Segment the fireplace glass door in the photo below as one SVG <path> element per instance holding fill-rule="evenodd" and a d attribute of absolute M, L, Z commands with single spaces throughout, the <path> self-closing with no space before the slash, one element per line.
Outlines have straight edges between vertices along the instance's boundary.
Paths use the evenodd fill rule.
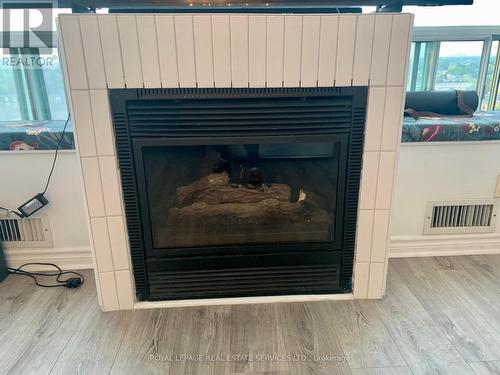
<path fill-rule="evenodd" d="M 135 141 L 136 155 L 142 165 L 139 180 L 143 181 L 140 195 L 146 209 L 143 215 L 147 222 L 145 236 L 150 248 L 156 255 L 174 250 L 221 247 L 228 248 L 233 247 L 296 244 L 327 244 L 331 248 L 340 244 L 346 165 L 347 134 L 339 134 L 326 137 L 312 137 L 290 141 L 282 138 L 255 140 L 238 139 L 236 144 L 223 139 L 219 141 L 212 139 L 208 142 L 199 139 L 193 144 L 179 144 L 174 139 Z"/>

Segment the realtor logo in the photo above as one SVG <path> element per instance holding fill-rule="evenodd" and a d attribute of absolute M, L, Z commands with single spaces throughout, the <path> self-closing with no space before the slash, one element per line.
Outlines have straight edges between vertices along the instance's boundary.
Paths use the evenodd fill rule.
<path fill-rule="evenodd" d="M 55 46 L 54 35 L 55 37 L 54 18 L 54 9 L 58 9 L 55 1 L 32 1 L 28 2 L 18 1 L 10 1 L 6 0 L 0 3 L 1 19 L 1 29 L 0 48 L 49 48 Z"/>

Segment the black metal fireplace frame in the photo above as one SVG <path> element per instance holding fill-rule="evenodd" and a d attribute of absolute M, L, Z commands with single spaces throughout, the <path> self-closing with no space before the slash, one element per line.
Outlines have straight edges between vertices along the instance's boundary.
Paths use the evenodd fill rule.
<path fill-rule="evenodd" d="M 217 88 L 189 89 L 180 88 L 170 89 L 109 89 L 110 104 L 112 111 L 117 153 L 120 170 L 125 211 L 137 296 L 139 300 L 158 299 L 150 297 L 150 276 L 147 272 L 158 271 L 159 264 L 168 265 L 168 260 L 147 263 L 151 256 L 146 249 L 147 240 L 143 234 L 149 230 L 149 220 L 145 220 L 145 211 L 140 209 L 144 193 L 140 194 L 141 187 L 135 166 L 139 161 L 138 151 L 145 145 L 178 144 L 183 142 L 194 143 L 182 136 L 165 138 L 145 138 L 139 133 L 132 133 L 128 122 L 127 103 L 148 102 L 160 100 L 217 98 L 278 97 L 336 96 L 352 99 L 352 116 L 348 131 L 344 129 L 339 131 L 348 137 L 348 153 L 344 198 L 343 230 L 341 251 L 330 244 L 297 244 L 295 249 L 287 244 L 287 251 L 296 251 L 296 258 L 307 255 L 312 259 L 340 259 L 340 288 L 327 292 L 350 292 L 351 288 L 359 191 L 367 98 L 367 87 L 344 87 L 340 88 L 280 88 L 246 89 Z M 196 267 L 197 259 L 171 258 L 170 264 L 187 264 L 189 268 Z M 253 255 L 268 252 L 272 249 L 265 246 L 251 245 L 253 251 L 246 261 L 251 261 Z M 319 135 L 298 134 L 295 139 L 300 140 L 315 138 Z M 169 248 L 172 255 L 189 254 L 190 248 L 172 252 Z M 220 248 L 220 253 L 228 252 L 229 248 Z M 302 288 L 298 288 L 290 293 L 301 293 Z M 280 249 L 281 245 L 273 245 L 275 252 Z M 249 142 L 248 138 L 239 142 Z M 213 142 L 220 141 L 214 138 Z"/>

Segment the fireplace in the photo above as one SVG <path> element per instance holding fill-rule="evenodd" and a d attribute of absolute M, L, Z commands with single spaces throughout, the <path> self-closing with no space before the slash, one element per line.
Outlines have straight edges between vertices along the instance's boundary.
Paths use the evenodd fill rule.
<path fill-rule="evenodd" d="M 351 284 L 367 89 L 363 87 L 344 88 L 218 89 L 118 89 L 109 91 L 114 126 L 138 300 L 157 300 L 295 294 L 351 293 Z"/>
<path fill-rule="evenodd" d="M 408 14 L 200 14 L 132 13 L 128 14 L 64 14 L 58 18 L 60 53 L 81 168 L 99 303 L 104 311 L 213 304 L 382 298 L 385 290 L 392 191 L 397 165 L 408 52 L 411 40 L 412 16 Z M 181 202 L 177 197 L 212 179 L 216 185 Z M 276 118 L 272 111 L 284 104 L 286 121 L 262 124 L 255 120 Z M 208 123 L 214 103 L 224 103 L 225 117 Z M 175 123 L 183 105 L 192 104 L 191 120 Z M 187 212 L 201 209 L 208 221 Z M 296 215 L 277 215 L 285 206 Z M 151 115 L 164 115 L 157 121 L 143 121 Z M 323 110 L 333 113 L 325 124 Z M 246 112 L 249 108 L 259 109 L 258 116 Z M 207 296 L 235 296 L 231 298 L 199 298 Z M 319 100 L 327 105 L 306 106 Z M 213 231 L 217 226 L 233 229 Z M 239 113 L 248 117 L 230 118 Z M 190 227 L 197 220 L 197 231 Z"/>

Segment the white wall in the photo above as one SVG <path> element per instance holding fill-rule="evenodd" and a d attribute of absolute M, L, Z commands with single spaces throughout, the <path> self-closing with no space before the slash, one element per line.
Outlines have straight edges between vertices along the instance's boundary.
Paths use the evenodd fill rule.
<path fill-rule="evenodd" d="M 391 236 L 390 256 L 431 255 L 489 252 L 500 252 L 500 220 L 498 220 L 496 234 L 438 235 L 423 235 L 426 205 L 428 201 L 439 200 L 482 199 L 494 199 L 497 177 L 500 173 L 500 142 L 447 142 L 445 143 L 409 143 L 401 145 L 390 232 Z"/>
<path fill-rule="evenodd" d="M 10 267 L 26 262 L 54 262 L 66 268 L 92 268 L 92 262 L 84 206 L 84 199 L 81 172 L 76 151 L 60 151 L 46 196 L 50 203 L 36 214 L 47 214 L 53 238 L 53 247 L 36 249 L 14 248 L 5 250 Z M 0 152 L 0 176 L 2 176 L 0 187 L 0 205 L 9 208 L 16 208 L 39 192 L 43 191 L 53 158 L 54 151 L 43 151 L 11 152 Z"/>

